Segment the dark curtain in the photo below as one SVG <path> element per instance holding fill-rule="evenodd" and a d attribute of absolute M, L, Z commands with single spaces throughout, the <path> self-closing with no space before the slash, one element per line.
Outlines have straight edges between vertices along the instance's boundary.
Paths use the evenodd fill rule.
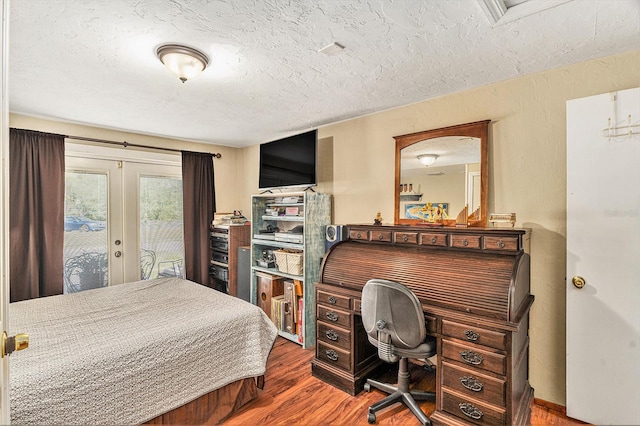
<path fill-rule="evenodd" d="M 64 136 L 19 129 L 10 129 L 9 154 L 10 216 L 10 296 L 11 302 L 59 294 L 63 294 L 63 264 L 65 171 Z"/>
<path fill-rule="evenodd" d="M 208 286 L 208 272 L 210 260 L 209 228 L 214 216 L 215 207 L 215 194 L 213 160 L 212 154 L 182 151 L 183 204 L 183 211 L 186 279 Z"/>

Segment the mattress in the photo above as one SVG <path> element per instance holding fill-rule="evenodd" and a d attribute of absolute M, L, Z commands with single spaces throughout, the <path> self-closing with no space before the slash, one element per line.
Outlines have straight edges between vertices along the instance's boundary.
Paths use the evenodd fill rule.
<path fill-rule="evenodd" d="M 237 380 L 264 374 L 267 359 L 278 331 L 263 311 L 254 305 L 192 282 L 177 278 L 161 278 L 70 294 L 29 300 L 10 304 L 10 332 L 30 334 L 30 348 L 11 356 L 10 369 L 11 404 L 11 422 L 17 424 L 140 424 Z"/>

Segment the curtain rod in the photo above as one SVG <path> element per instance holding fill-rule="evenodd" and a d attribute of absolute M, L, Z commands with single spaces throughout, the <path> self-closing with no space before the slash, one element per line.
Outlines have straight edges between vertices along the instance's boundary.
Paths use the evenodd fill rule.
<path fill-rule="evenodd" d="M 125 141 L 123 142 L 111 141 L 107 140 L 76 136 L 65 135 L 64 137 L 67 139 L 81 140 L 86 141 L 101 143 L 115 145 L 123 146 L 125 148 L 130 147 L 128 146 L 135 147 L 167 151 L 174 152 L 182 152 L 182 150 L 161 147 L 157 147 L 145 145 L 129 143 Z M 212 153 L 212 156 L 219 159 L 223 156 L 219 153 Z"/>

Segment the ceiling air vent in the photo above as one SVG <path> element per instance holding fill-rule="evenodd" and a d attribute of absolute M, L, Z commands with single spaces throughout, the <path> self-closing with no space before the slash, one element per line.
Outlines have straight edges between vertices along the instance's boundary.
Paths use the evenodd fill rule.
<path fill-rule="evenodd" d="M 522 18 L 565 3 L 572 0 L 547 0 L 543 1 L 521 0 L 477 0 L 482 10 L 485 14 L 491 25 L 493 27 L 517 20 Z"/>

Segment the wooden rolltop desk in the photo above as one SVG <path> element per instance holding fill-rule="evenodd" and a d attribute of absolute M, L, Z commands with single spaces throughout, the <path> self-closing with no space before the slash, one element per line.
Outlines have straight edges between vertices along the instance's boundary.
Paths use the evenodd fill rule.
<path fill-rule="evenodd" d="M 376 348 L 369 343 L 360 318 L 361 289 L 369 279 L 376 278 L 398 281 L 411 289 L 421 301 L 427 325 L 427 332 L 437 338 L 436 393 L 436 411 L 430 416 L 433 424 L 508 424 L 521 425 L 530 423 L 533 390 L 528 382 L 529 312 L 534 298 L 529 292 L 529 275 L 528 234 L 526 230 L 498 228 L 442 228 L 397 226 L 349 225 L 349 239 L 333 246 L 324 257 L 319 281 L 316 285 L 316 355 L 312 363 L 313 375 L 353 395 L 361 391 L 367 378 L 389 367 L 378 359 Z"/>

